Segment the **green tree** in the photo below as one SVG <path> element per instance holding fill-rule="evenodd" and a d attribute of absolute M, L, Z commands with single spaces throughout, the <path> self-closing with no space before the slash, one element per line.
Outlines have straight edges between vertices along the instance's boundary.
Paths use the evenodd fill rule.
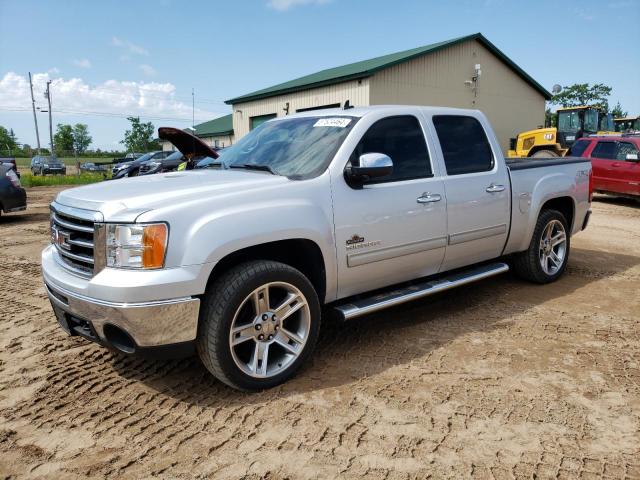
<path fill-rule="evenodd" d="M 4 127 L 0 125 L 0 150 L 4 151 L 7 150 L 12 151 L 17 148 L 17 141 L 12 129 L 8 130 Z"/>
<path fill-rule="evenodd" d="M 613 118 L 623 118 L 628 116 L 628 112 L 623 110 L 619 101 L 618 101 L 611 111 Z"/>
<path fill-rule="evenodd" d="M 557 112 L 552 112 L 550 108 L 546 108 L 545 113 L 545 127 L 547 128 L 552 127 L 556 127 L 557 125 Z"/>
<path fill-rule="evenodd" d="M 588 82 L 583 84 L 575 84 L 565 87 L 557 94 L 552 97 L 551 104 L 558 104 L 564 107 L 587 106 L 597 106 L 608 112 L 608 98 L 611 93 L 612 88 L 603 84 L 598 84 L 590 85 Z"/>
<path fill-rule="evenodd" d="M 126 148 L 128 152 L 145 152 L 159 148 L 158 142 L 154 140 L 153 136 L 155 128 L 151 122 L 143 123 L 141 122 L 139 117 L 128 117 L 127 119 L 131 124 L 131 129 L 125 131 L 124 138 L 121 142 Z"/>
<path fill-rule="evenodd" d="M 54 135 L 54 143 L 57 155 L 63 155 L 67 152 L 73 151 L 74 145 L 73 126 L 66 124 L 57 124 L 56 131 Z"/>
<path fill-rule="evenodd" d="M 88 125 L 78 123 L 73 126 L 73 147 L 75 152 L 79 155 L 81 155 L 86 152 L 87 149 L 92 142 L 92 138 L 89 134 L 88 129 Z"/>

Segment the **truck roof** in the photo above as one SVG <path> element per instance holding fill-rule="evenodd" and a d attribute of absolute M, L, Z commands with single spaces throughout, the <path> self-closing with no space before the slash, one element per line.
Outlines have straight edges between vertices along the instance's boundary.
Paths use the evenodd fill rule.
<path fill-rule="evenodd" d="M 295 117 L 341 116 L 363 117 L 368 114 L 385 110 L 396 109 L 406 110 L 408 112 L 417 112 L 419 111 L 430 114 L 469 115 L 481 113 L 476 109 L 464 109 L 447 107 L 433 106 L 397 105 L 376 105 L 374 106 L 353 107 L 348 109 L 338 108 L 334 108 L 308 111 L 296 113 L 288 116 L 275 118 L 269 121 L 275 121 Z"/>

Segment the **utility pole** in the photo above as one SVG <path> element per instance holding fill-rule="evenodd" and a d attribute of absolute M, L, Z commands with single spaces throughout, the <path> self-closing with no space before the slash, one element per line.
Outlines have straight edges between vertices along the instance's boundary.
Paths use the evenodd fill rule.
<path fill-rule="evenodd" d="M 51 100 L 51 94 L 50 89 L 51 79 L 47 83 L 47 88 L 45 94 L 48 101 L 49 126 L 50 134 L 50 138 L 51 156 L 55 155 L 53 138 L 52 123 Z"/>
<path fill-rule="evenodd" d="M 37 152 L 39 156 L 41 153 L 40 148 L 40 143 L 38 127 L 36 112 L 34 95 L 33 94 L 33 86 L 31 74 L 29 71 L 30 90 L 31 92 L 32 106 L 34 119 L 36 135 L 37 143 Z"/>

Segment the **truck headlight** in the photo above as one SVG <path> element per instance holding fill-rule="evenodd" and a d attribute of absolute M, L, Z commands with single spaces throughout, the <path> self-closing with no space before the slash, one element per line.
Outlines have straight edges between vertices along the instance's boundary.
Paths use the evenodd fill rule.
<path fill-rule="evenodd" d="M 106 231 L 106 266 L 116 268 L 141 269 L 154 269 L 163 268 L 164 264 L 168 237 L 168 226 L 164 223 L 157 223 L 153 224 L 108 224 Z"/>

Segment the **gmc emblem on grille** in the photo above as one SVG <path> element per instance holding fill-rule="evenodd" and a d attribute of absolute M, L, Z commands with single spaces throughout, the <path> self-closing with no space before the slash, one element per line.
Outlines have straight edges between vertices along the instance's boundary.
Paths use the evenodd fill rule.
<path fill-rule="evenodd" d="M 71 250 L 71 246 L 68 242 L 70 237 L 71 236 L 67 233 L 59 230 L 55 227 L 52 227 L 52 242 L 57 246 L 66 250 Z"/>

